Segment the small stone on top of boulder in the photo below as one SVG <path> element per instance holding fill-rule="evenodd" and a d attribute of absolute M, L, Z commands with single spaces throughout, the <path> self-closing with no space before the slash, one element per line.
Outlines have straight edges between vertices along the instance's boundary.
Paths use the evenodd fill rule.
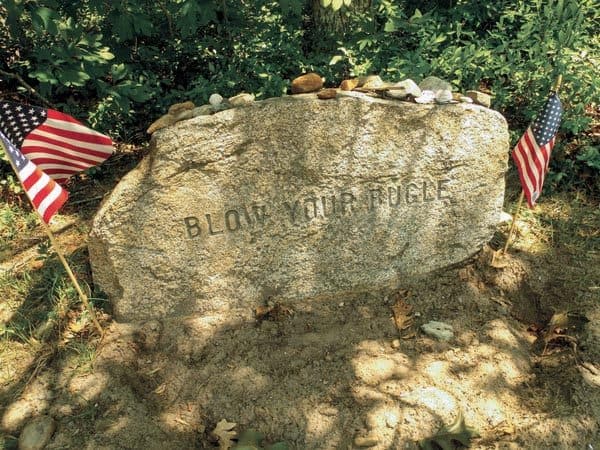
<path fill-rule="evenodd" d="M 297 94 L 314 92 L 320 90 L 323 86 L 323 80 L 321 76 L 316 73 L 312 72 L 300 76 L 294 79 L 291 84 L 291 90 L 292 94 Z"/>

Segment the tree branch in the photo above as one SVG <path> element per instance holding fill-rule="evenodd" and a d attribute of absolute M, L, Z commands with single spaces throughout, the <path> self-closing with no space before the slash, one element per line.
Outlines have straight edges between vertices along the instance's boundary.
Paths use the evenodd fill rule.
<path fill-rule="evenodd" d="M 4 71 L 4 70 L 0 69 L 0 75 L 2 75 L 16 80 L 31 94 L 37 98 L 45 105 L 51 108 L 55 108 L 55 106 L 43 97 L 30 85 L 23 79 L 20 75 Z"/>

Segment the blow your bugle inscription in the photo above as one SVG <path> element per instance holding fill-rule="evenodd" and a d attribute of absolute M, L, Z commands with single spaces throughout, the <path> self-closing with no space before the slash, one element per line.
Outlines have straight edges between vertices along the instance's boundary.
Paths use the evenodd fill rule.
<path fill-rule="evenodd" d="M 203 236 L 214 236 L 232 233 L 257 226 L 265 226 L 269 220 L 278 221 L 286 221 L 289 225 L 296 226 L 310 223 L 316 220 L 325 220 L 333 216 L 346 217 L 361 213 L 374 213 L 385 210 L 391 211 L 401 207 L 443 201 L 451 198 L 448 190 L 449 178 L 433 180 L 417 180 L 380 186 L 341 189 L 336 192 L 298 196 L 280 202 L 268 201 L 255 201 L 250 205 L 242 204 L 218 211 L 202 211 L 196 216 L 188 216 L 182 219 L 187 238 L 193 239 Z"/>

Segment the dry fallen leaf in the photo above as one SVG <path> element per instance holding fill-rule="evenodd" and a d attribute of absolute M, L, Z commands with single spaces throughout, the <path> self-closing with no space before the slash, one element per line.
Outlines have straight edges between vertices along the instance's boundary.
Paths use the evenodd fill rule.
<path fill-rule="evenodd" d="M 265 306 L 258 306 L 255 310 L 256 319 L 260 322 L 264 320 L 271 320 L 278 321 L 290 316 L 293 314 L 293 311 L 289 308 L 281 304 L 276 302 Z"/>
<path fill-rule="evenodd" d="M 236 437 L 237 433 L 236 431 L 233 431 L 237 424 L 228 422 L 226 419 L 222 419 L 216 426 L 212 433 L 217 439 L 219 443 L 219 450 L 229 450 L 235 443 L 231 440 Z"/>
<path fill-rule="evenodd" d="M 402 337 L 406 338 L 414 336 L 414 333 L 403 333 L 408 331 L 413 324 L 412 311 L 412 306 L 405 302 L 410 295 L 410 291 L 403 290 L 395 294 L 395 301 L 392 307 L 394 317 L 394 321 L 397 328 Z"/>

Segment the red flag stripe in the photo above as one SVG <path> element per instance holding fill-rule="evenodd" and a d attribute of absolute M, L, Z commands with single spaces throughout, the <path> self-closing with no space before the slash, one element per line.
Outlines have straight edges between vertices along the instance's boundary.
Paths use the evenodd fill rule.
<path fill-rule="evenodd" d="M 79 172 L 86 169 L 92 165 L 71 160 L 67 161 L 58 159 L 44 158 L 31 158 L 31 161 L 35 163 L 41 170 L 46 171 L 46 168 L 62 168 L 75 172 Z"/>
<path fill-rule="evenodd" d="M 68 199 L 68 193 L 47 175 L 40 170 L 29 160 L 18 174 L 17 174 L 25 190 L 33 205 L 43 219 L 45 223 L 48 223 L 52 217 Z"/>
<path fill-rule="evenodd" d="M 542 173 L 544 165 L 542 161 L 543 159 L 543 155 L 535 141 L 531 128 L 528 128 L 527 132 L 525 133 L 524 138 L 527 143 L 527 147 L 529 150 L 526 154 L 528 158 L 529 166 L 530 170 L 531 170 L 536 181 L 536 186 L 539 185 L 540 174 Z"/>
<path fill-rule="evenodd" d="M 98 146 L 102 149 L 106 147 L 111 147 L 112 141 L 107 137 L 92 130 L 85 130 L 85 127 L 68 123 L 49 120 L 47 120 L 36 129 L 38 130 L 45 131 L 50 134 L 54 134 L 63 138 L 84 142 L 94 146 Z M 66 129 L 64 125 L 68 126 Z"/>
<path fill-rule="evenodd" d="M 71 139 L 67 136 L 63 136 L 50 128 L 43 125 L 30 132 L 23 144 L 27 141 L 33 139 L 51 144 L 56 145 L 84 153 L 88 153 L 95 156 L 107 158 L 113 151 L 112 145 L 101 145 L 83 140 L 75 139 Z"/>
<path fill-rule="evenodd" d="M 524 169 L 525 163 L 522 154 L 518 151 L 514 150 L 512 154 L 514 161 L 518 168 L 518 172 L 521 183 L 528 205 L 531 207 L 533 206 L 532 199 L 532 193 L 534 192 L 533 185 L 527 173 Z"/>
<path fill-rule="evenodd" d="M 48 224 L 54 213 L 55 215 L 58 211 L 68 199 L 68 193 L 57 184 L 56 185 L 55 190 L 58 194 L 51 203 L 46 206 L 44 215 L 42 216 L 44 221 Z"/>
<path fill-rule="evenodd" d="M 31 155 L 37 153 L 44 153 L 46 152 L 57 155 L 58 157 L 71 158 L 76 158 L 89 161 L 95 164 L 102 162 L 106 159 L 106 154 L 101 154 L 100 152 L 80 151 L 76 146 L 64 145 L 60 145 L 60 141 L 53 141 L 50 139 L 39 139 L 39 136 L 33 136 L 32 140 L 28 135 L 23 144 L 27 152 L 23 151 L 23 154 Z"/>
<path fill-rule="evenodd" d="M 72 117 L 54 110 L 48 110 L 47 119 L 43 124 L 61 129 L 68 130 L 90 136 L 90 140 L 108 145 L 112 145 L 112 140 L 108 137 L 98 132 L 87 127 Z"/>

